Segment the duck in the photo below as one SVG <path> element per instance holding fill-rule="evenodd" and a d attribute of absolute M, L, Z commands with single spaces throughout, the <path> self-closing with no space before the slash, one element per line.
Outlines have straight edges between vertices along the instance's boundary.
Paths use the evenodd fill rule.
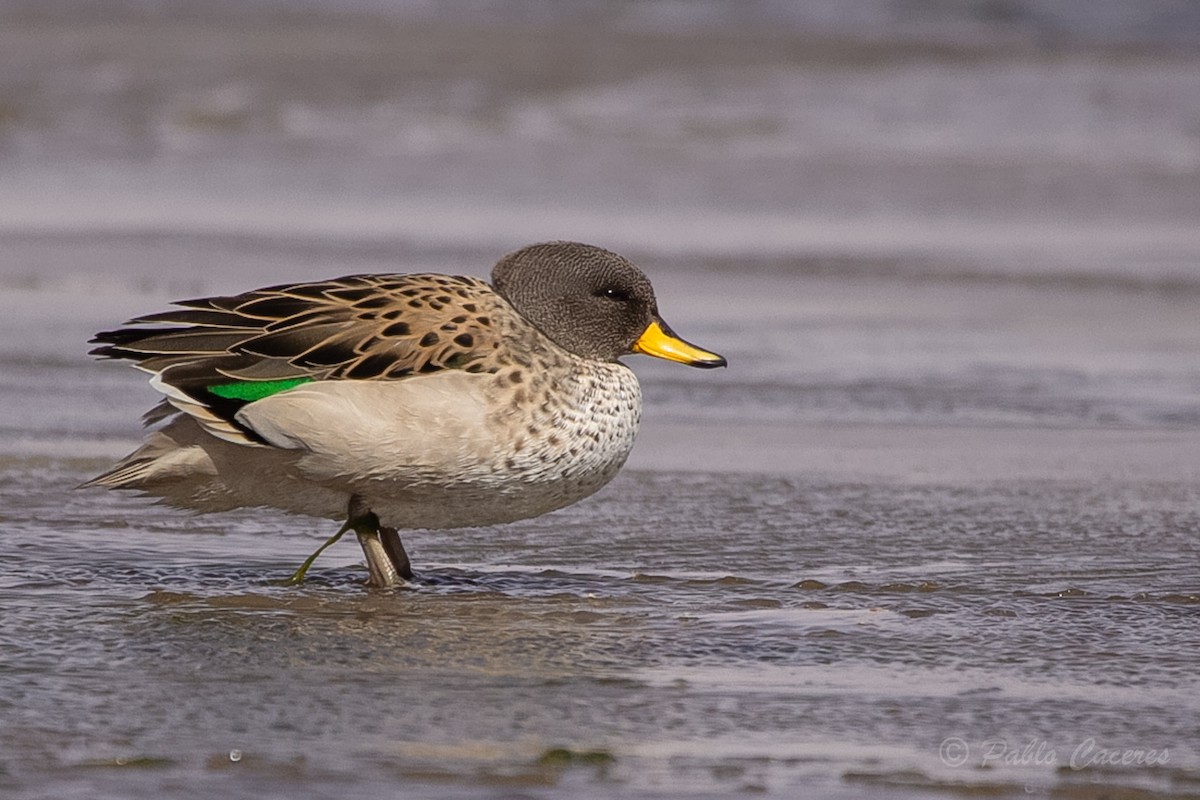
<path fill-rule="evenodd" d="M 535 517 L 580 501 L 607 485 L 627 461 L 639 426 L 643 400 L 637 377 L 620 358 L 637 353 L 700 368 L 725 367 L 727 359 L 681 339 L 661 317 L 651 281 L 631 261 L 609 250 L 577 242 L 557 241 L 529 245 L 503 256 L 491 270 L 491 283 L 472 276 L 436 274 L 359 274 L 176 302 L 170 310 L 138 317 L 93 337 L 91 356 L 132 362 L 163 397 L 143 418 L 148 431 L 140 447 L 82 486 L 131 491 L 174 507 L 205 513 L 260 507 L 343 523 L 286 581 L 300 584 L 317 556 L 353 530 L 366 558 L 369 586 L 394 587 L 415 578 L 399 532 L 489 526 Z"/>

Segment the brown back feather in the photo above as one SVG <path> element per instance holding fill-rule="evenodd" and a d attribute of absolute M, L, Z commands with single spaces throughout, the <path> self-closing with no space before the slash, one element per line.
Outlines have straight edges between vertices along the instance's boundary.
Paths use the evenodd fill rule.
<path fill-rule="evenodd" d="M 212 386 L 231 382 L 307 378 L 315 380 L 391 380 L 447 369 L 494 373 L 493 357 L 502 344 L 495 320 L 512 309 L 487 284 L 478 278 L 423 274 L 405 275 L 354 275 L 330 281 L 275 286 L 235 295 L 181 301 L 178 308 L 129 320 L 128 327 L 97 334 L 91 343 L 101 345 L 90 352 L 99 357 L 128 359 L 229 421 L 243 403 L 218 397 L 207 390 Z"/>

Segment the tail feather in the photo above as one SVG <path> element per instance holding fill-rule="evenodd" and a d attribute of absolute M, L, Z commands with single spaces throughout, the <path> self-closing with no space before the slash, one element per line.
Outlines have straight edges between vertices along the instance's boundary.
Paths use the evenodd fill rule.
<path fill-rule="evenodd" d="M 80 484 L 77 488 L 103 487 L 117 489 L 127 488 L 132 489 L 144 484 L 151 470 L 155 459 L 151 457 L 134 458 L 132 454 L 107 471 Z"/>
<path fill-rule="evenodd" d="M 227 511 L 238 507 L 273 506 L 287 511 L 332 519 L 343 518 L 349 496 L 347 492 L 309 483 L 297 477 L 292 467 L 297 453 L 266 447 L 249 448 L 217 438 L 192 417 L 178 414 L 162 428 L 149 433 L 143 445 L 123 458 L 109 470 L 86 481 L 80 486 L 133 491 L 173 506 L 203 512 Z"/>
<path fill-rule="evenodd" d="M 156 431 L 150 434 L 143 445 L 128 455 L 107 471 L 81 484 L 79 488 L 102 487 L 113 489 L 143 490 L 198 481 L 208 481 L 216 476 L 216 469 L 208 453 L 202 447 L 192 444 L 182 444 L 162 431 Z"/>

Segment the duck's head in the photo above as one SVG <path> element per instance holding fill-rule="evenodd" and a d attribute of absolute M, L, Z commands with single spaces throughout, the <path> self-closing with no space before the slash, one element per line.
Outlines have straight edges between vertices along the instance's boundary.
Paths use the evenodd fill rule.
<path fill-rule="evenodd" d="M 620 255 L 594 246 L 571 242 L 552 242 L 528 246 L 504 256 L 492 270 L 492 286 L 521 314 L 558 345 L 581 357 L 609 362 L 631 353 L 641 353 L 703 368 L 726 367 L 726 359 L 680 339 L 660 317 L 652 284 L 639 268 Z"/>

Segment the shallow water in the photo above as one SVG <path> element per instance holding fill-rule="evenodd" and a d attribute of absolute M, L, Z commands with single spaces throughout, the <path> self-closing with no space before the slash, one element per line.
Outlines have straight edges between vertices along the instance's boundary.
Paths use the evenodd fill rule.
<path fill-rule="evenodd" d="M 765 789 L 784 797 L 816 784 L 827 794 L 893 789 L 1011 794 L 1060 792 L 1097 783 L 1184 794 L 1195 791 L 1197 614 L 1195 570 L 1200 489 L 1192 485 L 1000 482 L 977 486 L 863 484 L 776 476 L 632 471 L 597 500 L 545 519 L 497 530 L 408 536 L 421 575 L 415 586 L 394 592 L 365 591 L 353 546 L 333 551 L 301 590 L 277 586 L 315 541 L 312 526 L 248 512 L 201 520 L 68 489 L 98 463 L 21 459 L 6 465 L 2 491 L 8 549 L 4 556 L 4 783 L 19 796 L 142 796 L 160 792 L 369 796 L 393 785 L 446 797 L 483 793 L 671 796 Z M 1072 770 L 1071 757 L 1091 739 L 1106 750 L 1165 749 L 1164 764 Z M 1041 752 L 1006 764 L 997 747 L 1020 750 Z M 965 742 L 966 752 L 943 749 L 950 736 Z"/>
<path fill-rule="evenodd" d="M 1200 255 L 1200 152 L 1193 23 L 1172 4 L 1143 3 L 1134 16 L 1065 3 L 1040 16 L 1023 3 L 953 15 L 908 3 L 929 25 L 893 27 L 899 5 L 870 2 L 858 18 L 836 16 L 833 5 L 697 6 L 595 3 L 568 14 L 493 3 L 474 21 L 418 9 L 380 19 L 361 16 L 366 0 L 280 17 L 270 3 L 179 13 L 76 15 L 16 4 L 0 13 L 0 537 L 0 793 L 7 797 L 726 797 L 1200 797 Z M 278 585 L 331 531 L 331 524 L 254 510 L 202 518 L 77 485 L 137 444 L 139 416 L 156 398 L 139 373 L 85 357 L 90 334 L 182 298 L 369 270 L 485 272 L 498 253 L 531 239 L 581 237 L 631 252 L 653 277 L 665 318 L 687 338 L 729 356 L 731 369 L 713 374 L 631 358 L 646 390 L 644 426 L 627 469 L 597 497 L 553 515 L 500 528 L 405 535 L 419 579 L 398 591 L 366 590 L 360 551 L 349 541 L 326 552 L 301 588 Z"/>

